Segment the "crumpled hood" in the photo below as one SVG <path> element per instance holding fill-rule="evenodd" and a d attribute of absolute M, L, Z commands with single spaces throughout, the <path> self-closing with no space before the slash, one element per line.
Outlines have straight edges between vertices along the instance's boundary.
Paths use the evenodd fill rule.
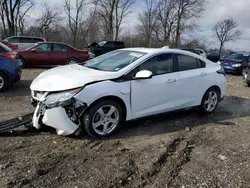
<path fill-rule="evenodd" d="M 40 91 L 46 91 L 50 92 L 55 91 L 60 91 L 72 89 L 84 86 L 85 85 L 92 82 L 116 78 L 116 73 L 110 72 L 101 71 L 92 69 L 79 65 L 75 64 L 77 65 L 69 65 L 57 67 L 43 72 L 35 79 L 33 81 L 30 87 L 31 90 Z"/>

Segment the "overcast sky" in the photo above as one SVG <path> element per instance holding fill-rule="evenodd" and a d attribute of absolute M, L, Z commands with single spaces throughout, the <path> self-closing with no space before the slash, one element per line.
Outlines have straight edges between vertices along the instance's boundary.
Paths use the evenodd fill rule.
<path fill-rule="evenodd" d="M 218 47 L 219 45 L 215 37 L 214 37 L 211 29 L 216 22 L 222 20 L 226 18 L 232 18 L 238 22 L 239 28 L 243 33 L 240 40 L 229 42 L 225 46 L 234 50 L 240 51 L 243 50 L 250 51 L 250 8 L 250 0 L 206 0 L 208 1 L 205 7 L 205 10 L 201 17 L 197 22 L 199 25 L 199 27 L 194 35 L 197 37 L 206 39 L 210 45 L 210 47 Z M 141 0 L 137 0 L 137 3 L 133 7 L 132 12 L 126 19 L 123 27 L 128 28 L 134 28 L 137 23 L 137 15 L 143 8 Z M 42 8 L 38 5 L 45 1 L 49 2 L 53 7 L 53 5 L 62 6 L 65 0 L 36 0 L 37 4 L 35 8 L 28 15 L 39 17 Z M 72 4 L 73 2 L 76 0 L 72 0 Z"/>

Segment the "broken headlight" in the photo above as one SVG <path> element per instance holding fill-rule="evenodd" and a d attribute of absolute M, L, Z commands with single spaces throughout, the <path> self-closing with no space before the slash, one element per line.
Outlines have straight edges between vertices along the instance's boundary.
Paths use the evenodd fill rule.
<path fill-rule="evenodd" d="M 71 90 L 57 93 L 53 93 L 47 96 L 44 102 L 47 107 L 51 108 L 60 106 L 64 106 L 69 105 L 71 101 L 73 96 L 74 96 L 82 90 L 82 88 L 78 88 L 78 89 Z"/>

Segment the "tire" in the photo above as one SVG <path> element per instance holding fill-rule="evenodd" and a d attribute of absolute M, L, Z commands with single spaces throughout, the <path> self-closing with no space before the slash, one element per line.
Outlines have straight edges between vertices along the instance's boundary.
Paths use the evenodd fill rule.
<path fill-rule="evenodd" d="M 202 99 L 201 106 L 200 104 L 199 110 L 202 114 L 206 114 L 213 113 L 217 107 L 219 102 L 220 96 L 218 89 L 217 89 L 213 87 L 208 90 L 207 90 Z"/>
<path fill-rule="evenodd" d="M 6 89 L 8 85 L 8 81 L 6 76 L 1 72 L 0 73 L 0 92 L 6 91 L 4 90 Z"/>
<path fill-rule="evenodd" d="M 21 56 L 18 60 L 20 65 L 22 68 L 26 67 L 26 65 L 25 61 Z"/>
<path fill-rule="evenodd" d="M 70 58 L 70 60 L 69 58 L 66 64 L 74 64 L 78 63 L 78 60 L 74 58 Z"/>
<path fill-rule="evenodd" d="M 242 71 L 243 81 L 245 85 L 245 86 L 250 87 L 250 84 L 247 80 L 248 74 L 244 71 L 243 73 Z"/>
<path fill-rule="evenodd" d="M 106 101 L 102 101 L 98 102 L 92 106 L 90 108 L 84 115 L 82 120 L 84 129 L 91 137 L 98 138 L 102 138 L 107 137 L 113 134 L 118 128 L 122 123 L 124 119 L 124 114 L 122 109 L 119 103 L 116 102 L 111 100 L 104 100 Z"/>

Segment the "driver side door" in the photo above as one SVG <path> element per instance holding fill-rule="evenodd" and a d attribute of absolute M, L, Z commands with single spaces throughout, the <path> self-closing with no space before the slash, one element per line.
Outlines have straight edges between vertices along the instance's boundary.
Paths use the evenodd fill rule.
<path fill-rule="evenodd" d="M 35 47 L 35 51 L 34 52 L 30 52 L 29 61 L 29 63 L 36 66 L 37 65 L 43 66 L 44 65 L 48 65 L 50 61 L 50 56 L 52 45 L 49 43 L 42 43 L 44 44 L 40 44 Z"/>
<path fill-rule="evenodd" d="M 178 92 L 182 92 L 179 90 L 177 93 L 177 87 L 178 87 L 177 83 L 178 75 L 176 71 L 175 73 L 176 68 L 173 54 L 160 54 L 149 59 L 144 62 L 135 69 L 132 74 L 135 76 L 136 73 L 142 70 L 150 70 L 153 74 L 152 78 L 146 79 L 131 80 L 131 94 L 132 114 L 133 118 L 137 118 L 152 115 L 169 111 L 174 110 L 176 107 L 175 102 L 178 97 Z"/>

